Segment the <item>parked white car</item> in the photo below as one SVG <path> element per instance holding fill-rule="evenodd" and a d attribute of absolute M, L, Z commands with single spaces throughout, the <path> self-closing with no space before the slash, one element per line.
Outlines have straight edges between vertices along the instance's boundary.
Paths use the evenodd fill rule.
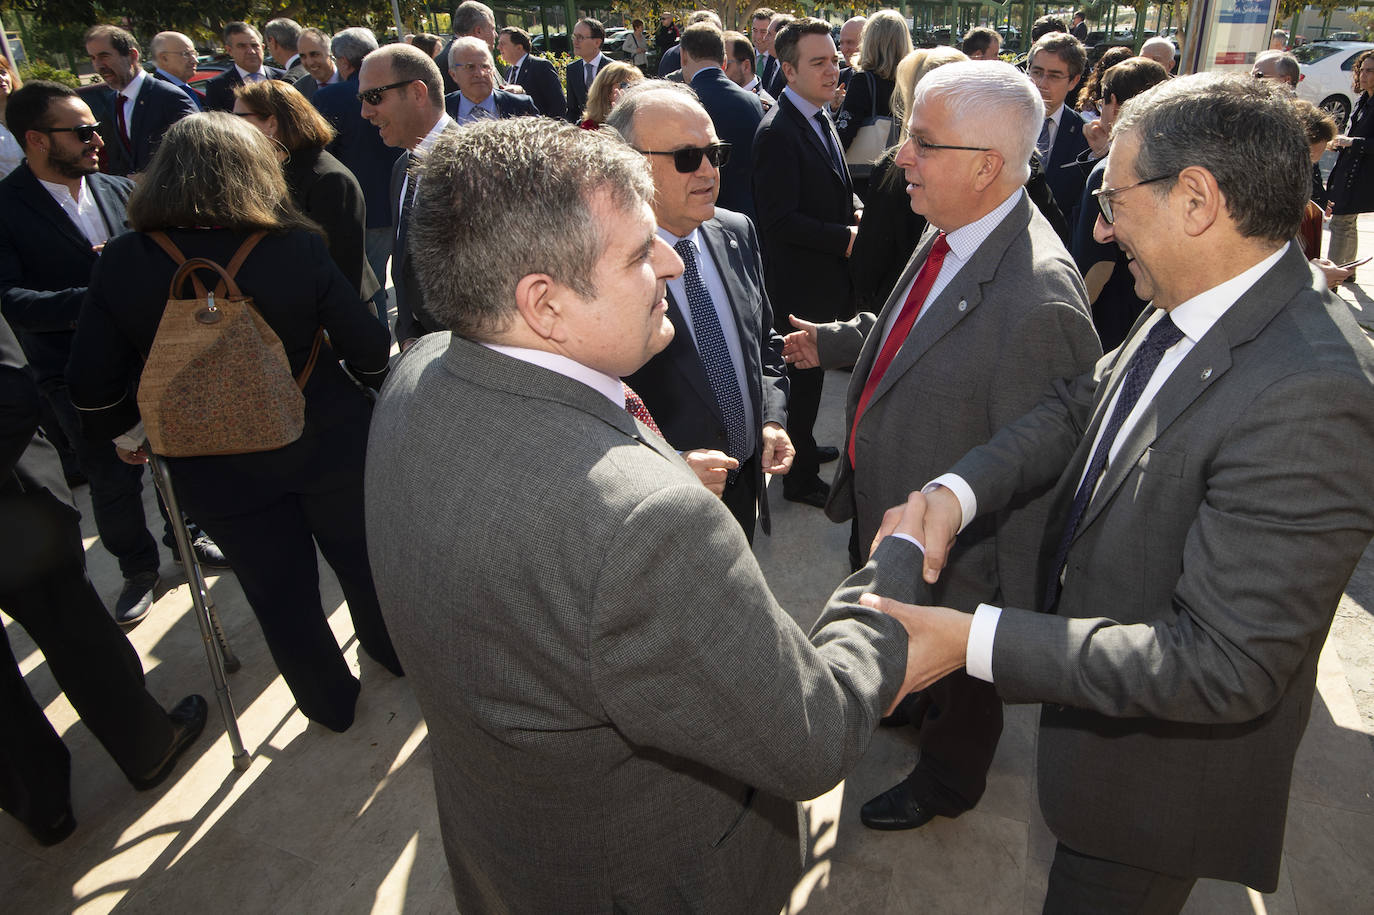
<path fill-rule="evenodd" d="M 1355 95 L 1352 86 L 1354 60 L 1361 52 L 1374 48 L 1374 43 L 1349 41 L 1318 41 L 1293 49 L 1293 54 L 1299 60 L 1302 77 L 1296 90 L 1299 97 L 1306 99 L 1330 112 L 1336 120 L 1339 128 L 1344 129 L 1354 105 Z"/>

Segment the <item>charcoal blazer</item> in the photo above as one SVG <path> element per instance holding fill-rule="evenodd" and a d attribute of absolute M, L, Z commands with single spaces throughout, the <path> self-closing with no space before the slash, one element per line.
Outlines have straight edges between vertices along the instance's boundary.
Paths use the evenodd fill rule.
<path fill-rule="evenodd" d="M 391 267 L 397 311 L 395 330 L 396 340 L 400 342 L 442 329 L 440 323 L 426 313 L 423 306 L 423 293 L 408 250 L 407 227 L 401 223 L 401 196 L 410 160 L 404 149 L 393 164 L 390 185 L 389 202 L 394 243 Z M 462 129 L 454 122 L 446 130 Z"/>
<path fill-rule="evenodd" d="M 731 144 L 730 159 L 720 171 L 717 205 L 743 214 L 752 219 L 755 215 L 752 188 L 753 146 L 755 133 L 763 117 L 763 108 L 758 96 L 739 87 L 717 66 L 697 72 L 691 82 L 691 87 L 697 94 L 713 123 L 718 139 Z"/>
<path fill-rule="evenodd" d="M 518 116 L 535 116 L 541 113 L 529 96 L 516 94 L 499 89 L 494 89 L 493 94 L 498 117 L 503 118 Z M 445 96 L 445 110 L 456 121 L 459 116 L 461 93 L 456 91 Z"/>
<path fill-rule="evenodd" d="M 0 308 L 19 338 L 40 384 L 61 380 L 89 279 L 99 257 L 83 233 L 41 184 L 25 162 L 0 182 L 0 211 L 6 215 L 0 222 Z M 126 178 L 97 173 L 86 176 L 86 183 L 111 239 L 126 231 L 125 206 L 134 184 Z"/>
<path fill-rule="evenodd" d="M 567 101 L 556 69 L 552 63 L 545 58 L 527 55 L 521 61 L 517 77 L 513 82 L 521 86 L 533 101 L 539 114 L 549 117 L 564 119 L 567 109 Z"/>
<path fill-rule="evenodd" d="M 890 595 L 918 594 L 916 547 L 891 537 L 876 552 L 876 562 L 838 589 L 809 639 L 774 600 L 737 523 L 666 442 L 588 386 L 445 332 L 421 339 L 398 364 L 374 411 L 366 473 L 368 541 L 385 619 L 429 727 L 440 822 L 458 907 L 464 912 L 779 912 L 801 870 L 797 801 L 825 791 L 858 761 L 903 676 L 907 636 L 899 623 L 854 603 L 866 584 Z M 456 485 L 435 488 L 433 479 L 461 468 Z M 437 530 L 450 546 L 434 549 Z"/>
<path fill-rule="evenodd" d="M 199 111 L 197 107 L 182 89 L 147 73 L 135 100 L 131 124 L 130 149 L 126 149 L 118 135 L 118 128 L 113 129 L 114 142 L 109 146 L 106 171 L 110 174 L 122 176 L 144 171 L 148 166 L 165 131 L 175 122 Z M 117 93 L 110 92 L 111 106 L 117 101 Z"/>
<path fill-rule="evenodd" d="M 205 85 L 205 110 L 232 111 L 234 100 L 234 91 L 244 83 L 235 66 L 231 64 L 222 74 L 208 81 Z M 264 64 L 260 71 L 268 78 L 278 80 L 288 80 L 286 71 Z"/>
<path fill-rule="evenodd" d="M 1090 148 L 1087 140 L 1083 135 L 1084 122 L 1077 112 L 1065 105 L 1051 149 L 1043 164 L 1045 175 L 1054 199 L 1069 226 L 1074 225 L 1086 179 L 1096 162 L 1087 159 L 1086 155 Z"/>
<path fill-rule="evenodd" d="M 579 124 L 585 117 L 584 113 L 591 81 L 586 80 L 585 65 L 581 58 L 576 58 L 565 67 L 565 74 L 567 90 L 567 104 L 565 116 L 570 123 Z M 600 70 L 612 61 L 603 52 L 595 60 L 596 67 L 595 72 L 599 74 Z"/>
<path fill-rule="evenodd" d="M 364 300 L 370 299 L 377 290 L 379 283 L 365 257 L 364 245 L 365 241 L 366 207 L 362 191 L 354 175 L 335 157 L 323 149 L 301 149 L 292 153 L 284 164 L 283 169 L 293 201 L 307 215 L 324 229 L 331 259 Z"/>
<path fill-rule="evenodd" d="M 1345 585 L 1374 531 L 1374 359 L 1346 304 L 1328 292 L 1297 246 L 1290 244 L 1280 260 L 1227 310 L 1172 372 L 1106 470 L 1074 533 L 1054 613 L 1004 608 L 993 645 L 992 668 L 998 692 L 1009 702 L 1041 702 L 1037 772 L 1041 808 L 1054 835 L 1076 851 L 1170 874 L 1235 880 L 1267 893 L 1276 889 L 1294 755 L 1310 714 L 1318 657 Z M 1040 568 L 1043 586 L 1093 442 L 1125 367 L 1160 313 L 1151 307 L 1117 351 L 962 459 L 952 468 L 974 489 L 980 513 L 1000 510 L 1023 488 L 1057 480 Z"/>
<path fill-rule="evenodd" d="M 758 429 L 752 430 L 756 443 L 754 458 L 760 458 L 763 444 L 758 430 L 769 421 L 786 427 L 788 384 L 786 366 L 781 356 L 782 339 L 773 326 L 772 310 L 763 282 L 758 240 L 752 223 L 742 215 L 717 207 L 715 217 L 700 225 L 699 235 L 716 266 L 726 291 L 744 363 L 749 398 Z M 679 451 L 706 448 L 726 451 L 727 437 L 724 417 L 711 390 L 702 361 L 693 342 L 686 303 L 679 301 L 668 291 L 668 315 L 676 331 L 672 343 L 626 380 L 644 401 L 669 443 Z M 764 533 L 772 533 L 762 463 L 756 460 L 754 466 L 758 514 Z"/>

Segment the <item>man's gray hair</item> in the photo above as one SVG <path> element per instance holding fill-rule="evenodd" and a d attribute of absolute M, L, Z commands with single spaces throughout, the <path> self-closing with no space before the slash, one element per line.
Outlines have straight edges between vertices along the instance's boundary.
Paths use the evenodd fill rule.
<path fill-rule="evenodd" d="M 495 25 L 494 11 L 488 6 L 475 0 L 466 0 L 454 10 L 451 26 L 456 36 L 470 36 L 478 26 L 485 23 Z"/>
<path fill-rule="evenodd" d="M 1269 50 L 1260 53 L 1256 59 L 1256 67 L 1263 61 L 1273 60 L 1276 74 L 1281 78 L 1287 81 L 1292 88 L 1296 89 L 1301 78 L 1300 64 L 1296 57 L 1291 53 L 1275 50 Z"/>
<path fill-rule="evenodd" d="M 1311 192 L 1310 149 L 1303 129 L 1291 102 L 1291 91 L 1273 81 L 1209 73 L 1180 77 L 1160 84 L 1124 104 L 1113 128 L 1113 139 L 1129 134 L 1139 139 L 1134 171 L 1138 180 L 1170 176 L 1151 185 L 1160 197 L 1174 188 L 1176 176 L 1187 167 L 1203 167 L 1215 178 L 1230 216 L 1242 236 L 1278 242 L 1296 236 Z"/>
<path fill-rule="evenodd" d="M 338 60 L 345 60 L 355 70 L 360 68 L 364 57 L 379 48 L 375 34 L 369 29 L 362 27 L 351 27 L 343 30 L 334 36 L 330 46 L 332 55 Z"/>
<path fill-rule="evenodd" d="M 689 107 L 706 114 L 697 93 L 688 85 L 664 80 L 643 80 L 624 90 L 608 116 L 604 126 L 611 128 L 633 147 L 639 146 L 635 129 L 637 115 L 642 108 L 658 103 L 666 103 L 680 107 Z"/>
<path fill-rule="evenodd" d="M 302 32 L 302 26 L 297 22 L 289 18 L 276 18 L 266 23 L 263 28 L 264 38 L 271 38 L 284 48 L 293 51 L 297 51 L 298 40 Z"/>
<path fill-rule="evenodd" d="M 489 47 L 485 41 L 475 36 L 461 36 L 451 43 L 446 64 L 451 69 L 455 66 L 458 52 L 464 49 L 480 49 L 489 64 L 494 68 L 495 62 Z"/>
<path fill-rule="evenodd" d="M 653 182 L 645 158 L 608 132 L 584 130 L 541 117 L 478 121 L 459 130 L 446 131 L 425 159 L 408 237 L 427 312 L 456 334 L 478 341 L 489 340 L 509 326 L 516 314 L 515 290 L 522 277 L 543 273 L 587 299 L 596 296 L 595 269 L 607 243 L 601 226 L 590 215 L 593 197 L 601 193 L 627 214 L 653 200 Z"/>
<path fill-rule="evenodd" d="M 1003 155 L 1005 172 L 1023 185 L 1029 177 L 1031 155 L 1045 118 L 1044 102 L 1039 92 L 1023 73 L 999 61 L 961 61 L 940 66 L 928 72 L 916 85 L 912 95 L 912 111 L 932 102 L 942 104 L 949 115 L 949 122 L 959 125 L 959 135 L 956 139 L 934 138 L 940 143 L 981 146 L 994 149 Z"/>
<path fill-rule="evenodd" d="M 328 33 L 321 29 L 313 27 L 302 29 L 300 38 L 304 38 L 308 37 L 321 44 L 324 48 L 329 49 L 332 56 L 331 39 Z"/>

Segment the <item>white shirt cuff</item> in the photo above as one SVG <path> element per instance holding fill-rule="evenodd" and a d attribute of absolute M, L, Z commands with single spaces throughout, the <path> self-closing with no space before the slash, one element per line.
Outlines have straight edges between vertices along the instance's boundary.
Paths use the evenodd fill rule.
<path fill-rule="evenodd" d="M 981 603 L 975 611 L 970 629 L 966 653 L 966 670 L 969 675 L 988 682 L 994 682 L 992 667 L 992 656 L 997 624 L 1000 618 L 1001 608 Z"/>
<path fill-rule="evenodd" d="M 135 451 L 142 447 L 146 439 L 146 435 L 143 423 L 141 419 L 135 426 L 113 439 L 115 445 L 127 451 Z"/>
<path fill-rule="evenodd" d="M 922 543 L 910 535 L 900 532 L 894 532 L 888 536 L 892 536 L 904 540 L 913 544 L 920 550 L 923 555 L 925 554 L 925 548 Z"/>
<path fill-rule="evenodd" d="M 962 515 L 960 529 L 955 533 L 961 533 L 977 515 L 977 504 L 975 495 L 967 483 L 956 474 L 946 473 L 938 477 L 923 487 L 922 492 L 927 493 L 940 486 L 944 486 L 954 494 L 960 503 Z"/>

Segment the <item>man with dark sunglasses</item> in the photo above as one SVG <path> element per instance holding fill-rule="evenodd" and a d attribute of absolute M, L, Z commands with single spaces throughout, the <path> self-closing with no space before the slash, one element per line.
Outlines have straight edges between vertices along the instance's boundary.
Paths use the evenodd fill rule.
<path fill-rule="evenodd" d="M 654 211 L 658 237 L 676 250 L 684 263 L 683 276 L 667 281 L 668 316 L 676 329 L 672 342 L 627 380 L 644 401 L 665 436 L 707 487 L 721 497 L 752 543 L 756 513 L 766 534 L 771 530 L 763 474 L 787 474 L 795 451 L 785 430 L 788 379 L 764 284 L 757 236 L 750 220 L 716 204 L 723 164 L 730 159 L 732 148 L 719 142 L 710 117 L 690 91 L 677 84 L 647 83 L 625 92 L 606 122 L 647 158 L 654 180 Z M 684 60 L 695 29 L 693 25 L 683 34 Z"/>

